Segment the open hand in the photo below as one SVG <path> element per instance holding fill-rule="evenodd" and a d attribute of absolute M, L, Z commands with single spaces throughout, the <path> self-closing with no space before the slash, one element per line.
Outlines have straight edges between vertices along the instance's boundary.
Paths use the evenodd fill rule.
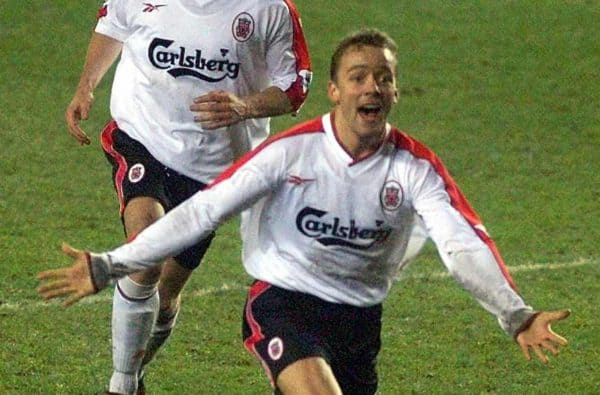
<path fill-rule="evenodd" d="M 63 253 L 72 258 L 74 262 L 72 266 L 41 272 L 36 276 L 40 280 L 49 280 L 37 288 L 37 292 L 46 300 L 64 296 L 68 297 L 63 304 L 66 308 L 84 297 L 96 293 L 97 290 L 92 281 L 90 269 L 90 258 L 88 253 L 83 251 L 78 250 L 63 242 L 62 249 Z"/>
<path fill-rule="evenodd" d="M 545 350 L 557 356 L 559 352 L 559 346 L 566 346 L 568 342 L 565 338 L 555 333 L 551 328 L 551 322 L 566 319 L 570 314 L 570 310 L 561 310 L 550 312 L 539 312 L 528 328 L 519 333 L 516 339 L 526 359 L 531 361 L 530 349 L 532 349 L 538 358 L 544 363 L 548 363 L 548 359 L 544 351 Z"/>

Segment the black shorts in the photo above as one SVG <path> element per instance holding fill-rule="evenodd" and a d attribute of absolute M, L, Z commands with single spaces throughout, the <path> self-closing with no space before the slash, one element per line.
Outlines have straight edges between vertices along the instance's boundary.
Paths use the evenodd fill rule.
<path fill-rule="evenodd" d="M 117 194 L 120 206 L 120 213 L 122 221 L 125 207 L 130 200 L 136 197 L 150 197 L 156 199 L 167 212 L 206 186 L 205 184 L 180 174 L 164 165 L 154 158 L 140 142 L 129 137 L 126 133 L 119 129 L 115 121 L 111 121 L 105 127 L 101 136 L 102 146 L 106 156 L 112 167 L 113 184 Z M 176 256 L 175 260 L 184 267 L 192 270 L 196 268 L 205 254 L 215 233 Z"/>
<path fill-rule="evenodd" d="M 257 281 L 250 287 L 244 311 L 242 330 L 245 347 L 260 360 L 273 385 L 284 368 L 296 361 L 310 357 L 322 357 L 329 363 L 344 395 L 358 395 L 375 394 L 377 390 L 376 360 L 381 344 L 380 337 L 382 308 L 381 304 L 364 308 L 327 302 L 311 295 L 285 290 L 262 281 Z"/>

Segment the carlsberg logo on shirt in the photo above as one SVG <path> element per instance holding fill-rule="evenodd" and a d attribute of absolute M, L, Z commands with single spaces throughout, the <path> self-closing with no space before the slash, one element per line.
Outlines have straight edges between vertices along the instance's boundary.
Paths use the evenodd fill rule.
<path fill-rule="evenodd" d="M 386 240 L 392 229 L 383 227 L 383 221 L 379 220 L 375 220 L 375 227 L 371 228 L 366 228 L 357 227 L 355 219 L 351 219 L 348 224 L 343 224 L 339 217 L 327 218 L 327 212 L 310 207 L 304 207 L 298 214 L 296 218 L 296 225 L 299 231 L 306 236 L 314 238 L 320 243 L 326 246 L 337 245 L 357 249 L 364 250 L 369 248 L 376 243 L 380 243 Z"/>
<path fill-rule="evenodd" d="M 159 38 L 154 38 L 150 44 L 148 50 L 148 57 L 152 65 L 157 68 L 165 70 L 175 78 L 182 76 L 189 76 L 210 82 L 218 82 L 228 77 L 234 80 L 239 75 L 240 63 L 231 62 L 224 57 L 230 52 L 225 49 L 220 50 L 224 59 L 209 59 L 202 57 L 202 52 L 199 48 L 191 50 L 181 46 L 174 50 L 167 51 L 175 41 Z"/>

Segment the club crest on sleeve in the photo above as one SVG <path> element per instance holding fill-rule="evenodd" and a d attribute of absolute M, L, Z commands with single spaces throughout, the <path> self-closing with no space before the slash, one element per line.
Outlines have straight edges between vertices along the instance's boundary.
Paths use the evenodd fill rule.
<path fill-rule="evenodd" d="M 268 351 L 268 354 L 271 359 L 275 361 L 281 358 L 283 351 L 284 347 L 283 346 L 283 341 L 278 337 L 273 337 L 269 342 L 267 347 Z"/>
<path fill-rule="evenodd" d="M 380 192 L 380 201 L 383 208 L 387 211 L 394 211 L 400 208 L 403 201 L 403 190 L 401 186 L 397 181 L 393 180 L 388 180 L 383 186 Z"/>
<path fill-rule="evenodd" d="M 240 42 L 244 42 L 250 39 L 254 32 L 255 27 L 255 23 L 253 17 L 249 14 L 244 12 L 237 15 L 234 19 L 232 26 L 232 32 L 233 36 L 236 40 Z"/>
<path fill-rule="evenodd" d="M 142 163 L 137 163 L 131 167 L 128 173 L 128 178 L 131 183 L 136 183 L 142 180 L 145 174 L 145 168 Z"/>

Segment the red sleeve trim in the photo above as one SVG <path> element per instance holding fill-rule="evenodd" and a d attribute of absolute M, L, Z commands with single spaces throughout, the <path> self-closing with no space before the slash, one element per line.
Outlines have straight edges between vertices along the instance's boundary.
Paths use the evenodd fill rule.
<path fill-rule="evenodd" d="M 516 284 L 512 278 L 504 261 L 495 243 L 486 231 L 479 217 L 453 179 L 439 157 L 427 147 L 418 141 L 395 128 L 391 134 L 391 141 L 398 147 L 406 150 L 412 153 L 415 157 L 426 160 L 430 163 L 444 182 L 446 190 L 450 198 L 452 206 L 462 215 L 471 226 L 476 234 L 491 250 L 501 271 L 511 287 L 515 290 L 517 290 Z"/>
<path fill-rule="evenodd" d="M 294 111 L 298 111 L 304 102 L 308 94 L 308 89 L 312 78 L 310 57 L 305 37 L 303 32 L 299 13 L 294 3 L 290 0 L 283 0 L 289 9 L 293 30 L 293 39 L 292 48 L 296 61 L 296 71 L 297 77 L 294 83 L 285 92 L 289 99 L 293 107 Z"/>

